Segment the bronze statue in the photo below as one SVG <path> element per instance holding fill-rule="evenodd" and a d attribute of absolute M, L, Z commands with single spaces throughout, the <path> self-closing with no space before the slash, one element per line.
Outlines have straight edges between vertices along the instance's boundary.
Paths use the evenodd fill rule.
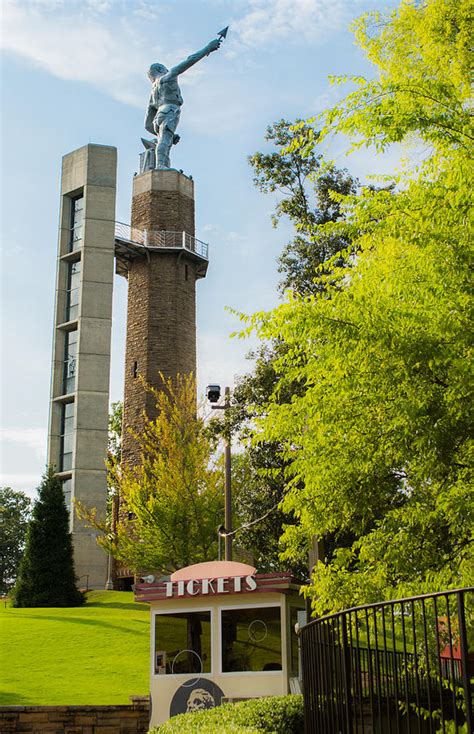
<path fill-rule="evenodd" d="M 178 76 L 212 52 L 218 50 L 222 41 L 226 37 L 228 27 L 218 33 L 218 37 L 210 41 L 204 48 L 188 57 L 169 70 L 163 65 L 157 62 L 151 65 L 148 72 L 148 76 L 153 85 L 145 118 L 145 129 L 157 137 L 152 143 L 142 139 L 147 151 L 143 157 L 142 170 L 147 170 L 151 168 L 170 169 L 170 154 L 171 146 L 179 141 L 179 137 L 176 133 L 176 129 L 179 122 L 181 108 L 183 100 L 178 83 Z M 155 151 L 154 162 L 149 150 L 154 143 Z"/>

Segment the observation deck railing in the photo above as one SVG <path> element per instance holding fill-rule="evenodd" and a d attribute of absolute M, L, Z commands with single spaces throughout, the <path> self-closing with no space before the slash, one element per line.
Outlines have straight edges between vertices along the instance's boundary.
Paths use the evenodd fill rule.
<path fill-rule="evenodd" d="M 115 239 L 123 245 L 130 245 L 135 247 L 153 250 L 154 249 L 183 249 L 196 255 L 204 260 L 208 260 L 209 246 L 195 237 L 183 231 L 179 232 L 175 231 L 155 230 L 143 230 L 121 222 L 115 222 Z"/>

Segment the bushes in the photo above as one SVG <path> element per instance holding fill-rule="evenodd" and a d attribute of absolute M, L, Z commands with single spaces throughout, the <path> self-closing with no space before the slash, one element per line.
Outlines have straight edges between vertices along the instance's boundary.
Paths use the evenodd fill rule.
<path fill-rule="evenodd" d="M 212 709 L 189 714 L 184 714 L 173 717 L 167 722 L 156 728 L 151 730 L 149 734 L 217 734 L 260 734 L 260 732 L 268 732 L 274 734 L 301 734 L 304 730 L 303 707 L 303 700 L 301 695 L 286 695 L 288 696 L 257 698 L 236 703 L 225 704 Z"/>

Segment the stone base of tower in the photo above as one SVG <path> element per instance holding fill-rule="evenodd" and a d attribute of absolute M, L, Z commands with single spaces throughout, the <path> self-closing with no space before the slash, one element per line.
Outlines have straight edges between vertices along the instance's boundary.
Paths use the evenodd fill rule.
<path fill-rule="evenodd" d="M 76 529 L 72 536 L 73 539 L 75 572 L 78 579 L 78 587 L 81 589 L 97 589 L 102 590 L 106 588 L 108 565 L 108 558 L 104 551 L 98 546 L 96 538 L 98 534 L 87 528 L 82 532 Z"/>
<path fill-rule="evenodd" d="M 131 220 L 131 226 L 145 230 L 184 231 L 193 236 L 195 231 L 194 180 L 174 169 L 148 171 L 134 177 L 133 182 Z"/>

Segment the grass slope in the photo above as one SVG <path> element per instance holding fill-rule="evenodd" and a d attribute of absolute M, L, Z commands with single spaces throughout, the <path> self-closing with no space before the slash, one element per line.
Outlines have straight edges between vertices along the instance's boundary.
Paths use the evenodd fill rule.
<path fill-rule="evenodd" d="M 52 608 L 16 609 L 0 605 L 0 705 L 47 705 L 112 704 L 130 703 L 129 695 L 147 695 L 149 687 L 149 605 L 134 603 L 132 592 L 90 591 L 86 605 L 78 608 Z"/>

